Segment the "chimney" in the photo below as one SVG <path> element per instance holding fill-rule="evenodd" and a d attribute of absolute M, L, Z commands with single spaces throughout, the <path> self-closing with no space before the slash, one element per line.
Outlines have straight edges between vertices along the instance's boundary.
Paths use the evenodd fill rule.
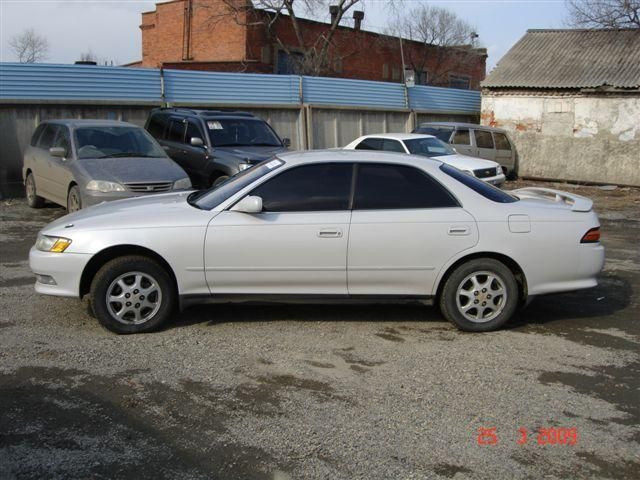
<path fill-rule="evenodd" d="M 332 25 L 335 21 L 338 15 L 340 8 L 339 10 L 339 6 L 335 5 L 331 5 L 329 8 L 330 13 L 331 17 L 331 23 Z"/>
<path fill-rule="evenodd" d="M 364 11 L 359 11 L 357 10 L 353 12 L 354 26 L 354 30 L 360 30 L 361 28 L 362 21 L 364 17 Z"/>

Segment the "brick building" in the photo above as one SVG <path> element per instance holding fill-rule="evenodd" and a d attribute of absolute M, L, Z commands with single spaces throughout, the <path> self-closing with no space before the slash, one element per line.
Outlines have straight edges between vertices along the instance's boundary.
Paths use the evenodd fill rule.
<path fill-rule="evenodd" d="M 134 66 L 234 72 L 296 74 L 295 59 L 301 50 L 289 17 L 283 16 L 276 18 L 271 29 L 267 30 L 259 21 L 274 15 L 268 11 L 250 8 L 238 15 L 225 14 L 226 10 L 221 0 L 175 0 L 156 4 L 156 10 L 142 13 L 142 60 L 129 65 Z M 321 75 L 347 78 L 394 82 L 402 82 L 402 58 L 399 39 L 360 29 L 363 12 L 354 12 L 354 27 L 341 25 L 336 29 L 328 53 L 328 60 Z M 405 64 L 416 71 L 416 83 L 457 88 L 478 89 L 485 76 L 486 49 L 465 46 L 440 48 L 405 39 L 402 43 Z M 314 44 L 319 36 L 327 32 L 330 24 L 298 18 L 306 47 Z M 283 50 L 275 39 L 288 47 Z"/>

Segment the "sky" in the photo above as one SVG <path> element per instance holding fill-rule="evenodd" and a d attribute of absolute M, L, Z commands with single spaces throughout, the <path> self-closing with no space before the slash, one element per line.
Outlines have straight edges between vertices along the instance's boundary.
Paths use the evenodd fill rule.
<path fill-rule="evenodd" d="M 121 64 L 141 59 L 140 12 L 154 10 L 156 2 L 136 0 L 0 0 L 0 61 L 16 61 L 15 57 L 10 48 L 9 41 L 13 36 L 31 27 L 48 39 L 50 46 L 48 63 L 72 63 L 90 49 L 99 59 Z M 425 3 L 446 7 L 474 26 L 479 36 L 480 46 L 488 48 L 487 73 L 520 37 L 530 28 L 563 28 L 566 12 L 564 0 L 456 0 L 442 1 L 404 0 L 406 9 L 420 3 Z M 385 27 L 388 14 L 385 4 L 393 0 L 368 0 L 365 6 L 365 17 L 363 28 L 378 31 Z"/>

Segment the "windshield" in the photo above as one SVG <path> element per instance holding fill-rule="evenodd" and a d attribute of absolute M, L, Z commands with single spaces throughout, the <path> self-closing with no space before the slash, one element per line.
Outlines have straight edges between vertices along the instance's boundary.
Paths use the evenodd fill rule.
<path fill-rule="evenodd" d="M 78 159 L 99 158 L 136 157 L 166 157 L 165 152 L 145 130 L 137 126 L 102 126 L 82 127 L 75 129 L 75 141 Z"/>
<path fill-rule="evenodd" d="M 448 142 L 450 138 L 453 131 L 453 127 L 420 127 L 415 130 L 415 133 L 419 133 L 432 135 L 436 137 L 445 142 Z"/>
<path fill-rule="evenodd" d="M 244 118 L 240 119 L 227 119 L 221 118 L 207 120 L 206 123 L 209 133 L 211 141 L 214 147 L 237 146 L 266 146 L 281 147 L 282 143 L 276 134 L 264 121 L 257 119 Z"/>
<path fill-rule="evenodd" d="M 421 155 L 429 157 L 435 157 L 439 156 L 452 155 L 456 153 L 452 147 L 437 138 L 427 138 L 405 140 L 404 142 L 411 154 Z"/>
<path fill-rule="evenodd" d="M 202 190 L 189 194 L 188 201 L 191 205 L 204 210 L 209 210 L 215 207 L 228 198 L 254 182 L 263 176 L 285 164 L 283 160 L 273 157 L 245 170 L 244 170 L 218 185 L 209 189 Z"/>
<path fill-rule="evenodd" d="M 512 203 L 518 201 L 518 198 L 492 185 L 458 169 L 448 164 L 442 164 L 439 169 L 484 197 L 498 203 Z"/>

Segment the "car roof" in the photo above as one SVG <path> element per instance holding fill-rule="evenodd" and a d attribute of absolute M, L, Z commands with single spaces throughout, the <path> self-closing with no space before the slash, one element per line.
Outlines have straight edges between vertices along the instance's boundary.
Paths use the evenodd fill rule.
<path fill-rule="evenodd" d="M 293 151 L 280 153 L 276 156 L 289 164 L 300 164 L 322 162 L 356 162 L 379 163 L 420 164 L 424 166 L 429 166 L 437 169 L 444 162 L 432 158 L 402 153 L 368 150 L 348 150 L 338 148 L 334 149 L 305 151 Z"/>
<path fill-rule="evenodd" d="M 423 122 L 418 125 L 418 128 L 432 126 L 458 127 L 472 128 L 479 129 L 488 130 L 492 131 L 505 132 L 505 130 L 500 128 L 470 123 L 458 122 Z"/>
<path fill-rule="evenodd" d="M 64 125 L 71 127 L 92 126 L 104 126 L 108 127 L 117 126 L 126 126 L 133 127 L 142 128 L 137 125 L 127 122 L 115 120 L 91 119 L 53 119 L 49 120 L 45 120 L 41 123 Z"/>
<path fill-rule="evenodd" d="M 194 109 L 170 107 L 172 108 L 157 108 L 153 109 L 152 113 L 165 113 L 177 115 L 194 116 L 201 117 L 205 119 L 214 118 L 239 118 L 258 119 L 255 115 L 249 112 L 228 110 L 227 111 L 221 110 L 214 110 Z"/>
<path fill-rule="evenodd" d="M 400 140 L 407 140 L 425 138 L 435 138 L 433 135 L 417 133 L 382 133 L 380 134 L 370 134 L 359 137 L 357 140 L 363 140 L 369 138 L 382 138 Z"/>

